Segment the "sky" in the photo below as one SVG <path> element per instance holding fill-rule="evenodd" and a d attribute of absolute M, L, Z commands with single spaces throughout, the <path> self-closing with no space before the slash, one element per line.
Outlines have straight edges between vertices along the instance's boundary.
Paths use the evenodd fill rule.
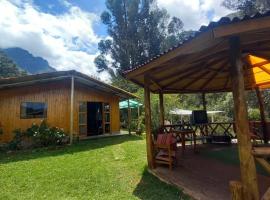
<path fill-rule="evenodd" d="M 39 56 L 47 60 L 51 66 L 58 70 L 69 70 L 74 69 L 89 75 L 100 77 L 104 81 L 109 81 L 109 75 L 105 72 L 98 74 L 94 62 L 95 57 L 99 54 L 97 47 L 99 41 L 107 37 L 106 26 L 101 23 L 100 18 L 100 14 L 106 9 L 105 0 L 0 0 L 0 48 L 20 47 L 28 51 L 35 56 Z M 192 29 L 197 30 L 202 25 L 206 25 L 211 21 L 216 21 L 221 17 L 230 13 L 230 11 L 220 5 L 223 0 L 157 0 L 157 3 L 160 8 L 165 8 L 171 16 L 175 16 L 181 18 L 185 25 L 184 28 L 188 30 Z"/>

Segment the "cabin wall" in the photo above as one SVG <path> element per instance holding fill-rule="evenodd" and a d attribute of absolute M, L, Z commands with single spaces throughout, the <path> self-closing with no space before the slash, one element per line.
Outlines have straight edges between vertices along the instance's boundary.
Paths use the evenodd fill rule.
<path fill-rule="evenodd" d="M 24 130 L 30 127 L 34 123 L 40 123 L 43 118 L 29 119 L 20 119 L 20 106 L 22 102 L 43 102 L 47 103 L 47 116 L 46 120 L 50 125 L 55 126 L 62 128 L 67 132 L 69 131 L 69 122 L 70 100 L 70 82 L 61 82 L 59 81 L 55 83 L 46 83 L 33 86 L 27 86 L 23 87 L 0 90 L 0 122 L 3 128 L 4 135 L 0 136 L 1 140 L 5 142 L 10 141 L 13 137 L 13 130 L 19 128 Z"/>
<path fill-rule="evenodd" d="M 119 101 L 119 97 L 115 96 L 87 87 L 75 82 L 74 107 L 74 134 L 79 134 L 78 117 L 79 119 L 79 103 L 82 102 L 98 102 L 109 103 L 111 107 L 110 117 L 111 121 L 111 132 L 114 133 L 119 133 L 120 129 L 120 120 Z"/>
<path fill-rule="evenodd" d="M 70 127 L 70 90 L 71 82 L 70 81 L 60 81 L 53 83 L 46 83 L 33 86 L 27 86 L 0 90 L 0 123 L 3 129 L 4 134 L 0 137 L 0 141 L 7 142 L 13 138 L 13 130 L 19 128 L 24 130 L 30 127 L 34 123 L 38 124 L 43 120 L 42 118 L 30 119 L 20 119 L 20 106 L 22 102 L 43 102 L 47 103 L 47 117 L 46 119 L 49 125 L 63 128 L 68 134 Z M 111 107 L 111 111 L 110 115 L 111 121 L 111 133 L 118 133 L 120 130 L 119 97 L 107 94 L 87 87 L 75 82 L 74 99 L 74 134 L 79 134 L 78 119 L 79 103 L 80 101 L 109 103 Z"/>

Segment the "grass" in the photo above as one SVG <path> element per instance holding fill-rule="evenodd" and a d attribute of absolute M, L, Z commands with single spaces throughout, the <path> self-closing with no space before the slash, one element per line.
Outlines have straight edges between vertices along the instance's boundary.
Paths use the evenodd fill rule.
<path fill-rule="evenodd" d="M 71 146 L 55 149 L 42 149 L 22 152 L 10 153 L 0 153 L 0 183 L 1 187 L 0 194 L 1 199 L 103 199 L 151 199 L 155 200 L 168 199 L 189 199 L 187 196 L 183 195 L 181 191 L 174 187 L 166 184 L 160 181 L 146 170 L 146 162 L 145 141 L 142 137 L 134 136 L 121 136 L 80 142 Z"/>
<path fill-rule="evenodd" d="M 239 158 L 237 146 L 232 146 L 225 148 L 221 148 L 214 150 L 206 150 L 201 152 L 203 156 L 205 156 L 209 158 L 218 160 L 226 164 L 231 164 L 237 166 L 239 166 L 240 165 L 239 160 Z M 256 164 L 257 172 L 263 175 L 268 176 L 270 175 L 263 169 L 264 168 L 257 163 Z"/>

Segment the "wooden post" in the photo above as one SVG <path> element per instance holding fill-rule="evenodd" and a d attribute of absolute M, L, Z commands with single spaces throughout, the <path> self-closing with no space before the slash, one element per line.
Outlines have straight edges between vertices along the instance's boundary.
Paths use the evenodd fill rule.
<path fill-rule="evenodd" d="M 203 110 L 207 112 L 207 104 L 206 100 L 205 93 L 202 93 L 202 100 L 203 106 Z M 208 136 L 208 128 L 207 123 L 205 126 L 204 124 L 205 134 L 206 135 Z M 207 116 L 208 118 L 208 115 Z"/>
<path fill-rule="evenodd" d="M 255 89 L 258 101 L 260 113 L 261 121 L 262 129 L 263 133 L 263 137 L 264 143 L 268 143 L 268 132 L 266 124 L 265 110 L 263 98 L 261 92 L 259 88 L 257 88 Z"/>
<path fill-rule="evenodd" d="M 144 94 L 145 112 L 145 121 L 146 137 L 147 155 L 148 167 L 151 169 L 155 168 L 154 167 L 153 146 L 152 135 L 151 125 L 152 127 L 151 118 L 151 110 L 150 95 L 150 91 L 148 83 L 147 78 L 144 78 L 144 85 L 145 83 L 144 90 Z"/>
<path fill-rule="evenodd" d="M 230 181 L 229 186 L 230 184 L 231 198 L 233 200 L 243 200 L 243 188 L 241 182 L 237 181 Z"/>
<path fill-rule="evenodd" d="M 229 39 L 230 49 L 230 60 L 231 64 L 230 69 L 230 74 L 232 82 L 232 88 L 234 103 L 235 118 L 236 126 L 236 130 L 238 142 L 238 146 L 240 165 L 241 176 L 241 180 L 243 187 L 243 195 L 245 200 L 258 200 L 259 196 L 257 178 L 256 170 L 255 165 L 254 158 L 251 153 L 252 148 L 250 135 L 249 134 L 249 126 L 247 108 L 246 102 L 244 82 L 243 71 L 243 66 L 241 58 L 240 39 L 237 37 L 233 37 Z"/>
<path fill-rule="evenodd" d="M 160 126 L 164 126 L 164 118 L 165 120 L 164 115 L 164 107 L 163 94 L 161 91 L 159 94 L 159 108 L 160 112 L 159 115 L 160 113 L 159 119 L 160 117 Z"/>
<path fill-rule="evenodd" d="M 71 89 L 70 104 L 70 144 L 74 143 L 73 142 L 74 125 L 74 77 L 72 74 L 71 79 Z"/>
<path fill-rule="evenodd" d="M 128 128 L 129 136 L 131 133 L 131 110 L 130 105 L 130 101 L 128 98 Z"/>

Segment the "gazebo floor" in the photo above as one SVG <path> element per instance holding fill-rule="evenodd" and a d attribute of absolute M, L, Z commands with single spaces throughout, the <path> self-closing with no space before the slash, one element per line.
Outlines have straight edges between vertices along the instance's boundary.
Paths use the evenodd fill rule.
<path fill-rule="evenodd" d="M 240 180 L 240 170 L 238 166 L 231 164 L 225 163 L 215 159 L 207 157 L 201 153 L 194 154 L 191 148 L 187 148 L 184 157 L 179 152 L 177 165 L 171 172 L 167 166 L 158 166 L 151 172 L 155 175 L 159 177 L 159 178 L 184 190 L 184 192 L 195 199 L 206 200 L 217 200 L 230 199 L 229 182 L 231 180 Z M 258 174 L 259 186 L 261 195 L 265 192 L 270 185 L 270 177 L 265 176 Z M 214 150 L 222 148 L 233 148 L 226 146 L 211 146 L 199 145 L 199 152 L 201 152 L 209 149 Z"/>

